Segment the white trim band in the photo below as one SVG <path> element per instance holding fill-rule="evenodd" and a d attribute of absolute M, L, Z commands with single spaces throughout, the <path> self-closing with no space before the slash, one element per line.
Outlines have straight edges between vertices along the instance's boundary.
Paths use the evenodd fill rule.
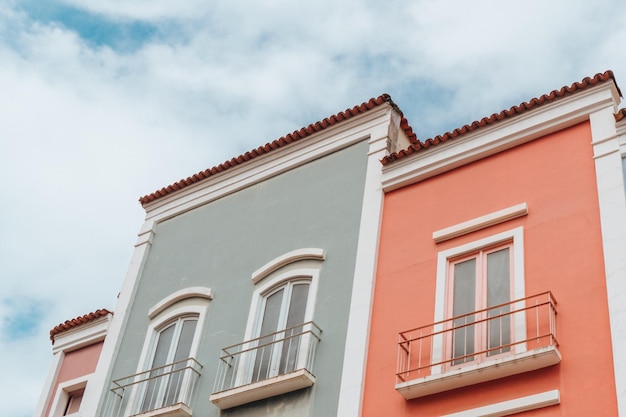
<path fill-rule="evenodd" d="M 211 300 L 213 299 L 213 292 L 211 288 L 203 287 L 191 287 L 182 289 L 171 294 L 160 301 L 151 308 L 148 313 L 148 318 L 153 319 L 160 313 L 170 306 L 184 299 L 196 297 Z"/>
<path fill-rule="evenodd" d="M 319 260 L 323 261 L 325 258 L 325 253 L 323 249 L 317 248 L 304 248 L 291 251 L 276 258 L 267 263 L 252 273 L 251 279 L 254 285 L 256 284 L 271 273 L 288 264 L 302 260 Z"/>
<path fill-rule="evenodd" d="M 528 207 L 526 202 L 507 208 L 482 216 L 433 232 L 432 236 L 436 243 L 438 243 L 460 236 L 488 227 L 508 221 L 528 214 Z"/>
<path fill-rule="evenodd" d="M 500 417 L 537 409 L 553 405 L 560 404 L 560 394 L 559 390 L 552 390 L 524 397 L 472 409 L 441 416 L 442 417 Z"/>

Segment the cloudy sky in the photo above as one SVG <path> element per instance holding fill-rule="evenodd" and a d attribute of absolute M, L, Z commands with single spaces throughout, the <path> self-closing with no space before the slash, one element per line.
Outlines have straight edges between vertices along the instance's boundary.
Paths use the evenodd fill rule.
<path fill-rule="evenodd" d="M 0 228 L 0 374 L 0 416 L 26 417 L 32 415 L 51 362 L 50 328 L 65 320 L 101 308 L 113 309 L 143 217 L 138 197 L 325 117 L 387 92 L 401 108 L 422 140 L 611 68 L 626 90 L 626 3 L 620 0 L 434 1 L 330 1 L 300 2 L 285 0 L 250 1 L 164 0 L 3 0 L 0 4 L 0 178 L 2 182 Z"/>

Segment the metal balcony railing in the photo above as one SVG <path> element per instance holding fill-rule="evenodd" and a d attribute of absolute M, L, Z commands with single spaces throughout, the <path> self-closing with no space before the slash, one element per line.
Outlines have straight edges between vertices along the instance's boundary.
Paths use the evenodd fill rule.
<path fill-rule="evenodd" d="M 303 369 L 312 373 L 317 346 L 321 340 L 321 330 L 315 323 L 311 321 L 237 344 L 222 349 L 213 394 L 250 384 L 267 380 L 271 378 L 287 374 Z"/>
<path fill-rule="evenodd" d="M 165 412 L 170 407 L 176 406 L 190 409 L 191 402 L 192 402 L 196 384 L 201 374 L 202 365 L 193 358 L 189 358 L 180 361 L 115 380 L 112 383 L 104 409 L 103 417 L 126 417 L 148 413 L 152 415 L 159 415 L 154 411 L 161 409 Z"/>
<path fill-rule="evenodd" d="M 558 346 L 556 335 L 556 302 L 550 291 L 542 293 L 405 331 L 399 334 L 396 383 L 400 384 L 420 378 L 462 368 L 471 364 L 477 364 L 519 353 L 535 350 L 549 346 Z"/>

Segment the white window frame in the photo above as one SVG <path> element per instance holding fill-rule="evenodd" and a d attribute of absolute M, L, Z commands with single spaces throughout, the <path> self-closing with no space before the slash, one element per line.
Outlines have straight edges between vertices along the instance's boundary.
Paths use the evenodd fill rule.
<path fill-rule="evenodd" d="M 53 404 L 51 405 L 49 416 L 56 417 L 63 417 L 71 393 L 81 390 L 84 390 L 87 384 L 89 379 L 96 374 L 92 373 L 74 379 L 62 382 L 58 385 Z M 75 413 L 67 414 L 67 417 L 82 416 L 82 412 L 79 408 L 79 411 Z"/>
<path fill-rule="evenodd" d="M 292 251 L 277 257 L 253 273 L 251 279 L 256 288 L 253 293 L 244 338 L 245 342 L 259 337 L 261 328 L 266 296 L 291 282 L 308 281 L 309 287 L 305 312 L 303 322 L 307 323 L 313 320 L 316 298 L 319 282 L 321 262 L 310 263 L 313 261 L 323 261 L 325 257 L 324 250 L 316 248 L 306 248 Z M 243 385 L 252 380 L 253 353 L 243 353 L 240 364 L 245 364 L 237 370 L 236 385 Z M 305 337 L 302 343 L 311 343 Z M 298 268 L 299 262 L 305 263 Z M 300 362 L 305 358 L 299 358 L 299 366 Z M 282 267 L 288 267 L 281 272 Z M 244 345 L 244 349 L 251 347 Z M 303 331 L 310 330 L 304 327 Z"/>
<path fill-rule="evenodd" d="M 522 226 L 439 252 L 437 259 L 437 269 L 434 322 L 437 323 L 447 319 L 446 315 L 447 287 L 449 264 L 451 260 L 476 251 L 507 242 L 512 242 L 513 275 L 512 286 L 512 295 L 514 300 L 525 298 L 524 261 L 524 243 L 523 228 Z M 432 363 L 439 363 L 445 361 L 445 335 L 441 333 L 433 337 Z M 512 343 L 522 342 L 526 337 L 526 326 L 524 314 L 520 314 L 515 320 L 512 330 Z M 442 364 L 432 368 L 432 374 L 439 374 L 444 372 L 446 368 Z M 525 343 L 516 344 L 515 352 L 520 353 L 526 351 Z M 440 332 L 444 330 L 442 323 L 435 327 L 434 332 Z M 516 304 L 511 308 L 518 309 L 523 308 L 523 305 Z"/>
<path fill-rule="evenodd" d="M 149 371 L 154 355 L 160 331 L 171 323 L 181 318 L 194 316 L 198 318 L 193 340 L 191 345 L 189 357 L 196 357 L 209 306 L 209 302 L 213 297 L 213 291 L 208 288 L 193 287 L 181 290 L 164 298 L 149 309 L 149 316 L 152 320 L 147 330 L 136 373 Z M 141 396 L 140 390 L 135 388 L 128 402 L 126 415 L 137 414 L 138 400 Z"/>

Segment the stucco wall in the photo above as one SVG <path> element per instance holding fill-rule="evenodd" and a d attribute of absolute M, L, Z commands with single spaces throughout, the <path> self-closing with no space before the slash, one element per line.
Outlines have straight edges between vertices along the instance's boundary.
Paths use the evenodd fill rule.
<path fill-rule="evenodd" d="M 366 168 L 368 144 L 364 141 L 357 144 L 158 224 L 138 285 L 137 295 L 132 304 L 125 333 L 113 368 L 112 379 L 137 373 L 137 363 L 149 323 L 148 310 L 166 296 L 182 288 L 197 286 L 210 287 L 214 292 L 205 324 L 197 358 L 204 366 L 193 408 L 194 416 L 217 416 L 219 409 L 208 401 L 212 390 L 221 348 L 243 341 L 254 286 L 250 279 L 253 271 L 275 258 L 294 249 L 312 247 L 325 249 L 327 258 L 322 262 L 314 319 L 323 331 L 314 369 L 318 380 L 313 388 L 225 411 L 220 415 L 239 416 L 264 415 L 331 416 L 336 413 L 342 363 Z"/>

